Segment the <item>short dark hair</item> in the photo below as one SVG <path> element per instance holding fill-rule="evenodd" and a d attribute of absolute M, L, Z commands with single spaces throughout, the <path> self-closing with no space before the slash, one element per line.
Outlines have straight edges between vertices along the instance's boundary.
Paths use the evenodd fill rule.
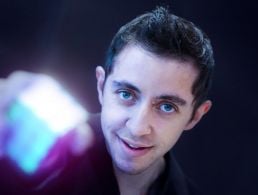
<path fill-rule="evenodd" d="M 108 49 L 105 65 L 106 77 L 112 72 L 115 59 L 122 50 L 129 44 L 136 44 L 153 53 L 160 56 L 175 58 L 181 60 L 192 60 L 194 64 L 199 72 L 199 74 L 192 87 L 192 93 L 194 96 L 194 112 L 207 98 L 208 92 L 211 86 L 214 63 L 213 52 L 210 41 L 206 34 L 191 22 L 170 13 L 168 9 L 163 7 L 158 7 L 152 11 L 139 16 L 123 26 L 119 30 L 114 37 Z"/>

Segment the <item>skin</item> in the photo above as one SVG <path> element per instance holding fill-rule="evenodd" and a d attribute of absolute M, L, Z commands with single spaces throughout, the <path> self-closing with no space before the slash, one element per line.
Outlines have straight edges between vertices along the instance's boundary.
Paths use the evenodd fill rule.
<path fill-rule="evenodd" d="M 97 67 L 96 72 L 99 100 L 102 107 L 101 116 L 102 129 L 105 137 L 108 150 L 113 160 L 114 167 L 120 188 L 128 186 L 131 180 L 131 186 L 135 186 L 132 181 L 138 181 L 139 191 L 146 191 L 151 183 L 159 174 L 163 170 L 165 163 L 164 156 L 175 144 L 184 130 L 192 129 L 200 120 L 205 113 L 207 113 L 211 106 L 211 102 L 207 99 L 197 110 L 195 116 L 191 119 L 193 108 L 193 95 L 191 92 L 192 86 L 198 74 L 198 72 L 193 65 L 191 60 L 187 61 L 181 61 L 174 59 L 161 57 L 151 53 L 136 45 L 129 45 L 122 50 L 115 60 L 112 73 L 106 78 L 105 73 L 102 67 Z M 141 180 L 134 180 L 137 178 Z"/>

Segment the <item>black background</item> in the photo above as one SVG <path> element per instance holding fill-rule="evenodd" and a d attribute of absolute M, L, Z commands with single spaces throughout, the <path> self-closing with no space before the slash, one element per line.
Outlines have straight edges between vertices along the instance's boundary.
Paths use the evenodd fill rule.
<path fill-rule="evenodd" d="M 0 0 L 0 77 L 6 77 L 15 70 L 23 70 L 47 73 L 54 76 L 65 86 L 87 107 L 90 112 L 96 112 L 100 110 L 97 98 L 95 83 L 95 66 L 103 63 L 106 49 L 112 37 L 121 25 L 146 11 L 153 9 L 157 5 L 169 5 L 172 11 L 176 14 L 192 21 L 203 29 L 211 38 L 215 53 L 216 69 L 213 88 L 210 95 L 213 102 L 213 109 L 195 129 L 184 134 L 175 148 L 176 155 L 185 172 L 209 195 L 258 195 L 258 131 L 257 127 L 258 117 L 258 94 L 257 79 L 258 75 L 257 60 L 258 38 L 256 4 L 248 0 L 239 2 L 231 0 L 227 1 L 219 0 L 176 0 L 172 1 L 144 0 L 117 1 L 113 0 L 104 1 L 96 0 L 34 0 L 20 1 Z"/>

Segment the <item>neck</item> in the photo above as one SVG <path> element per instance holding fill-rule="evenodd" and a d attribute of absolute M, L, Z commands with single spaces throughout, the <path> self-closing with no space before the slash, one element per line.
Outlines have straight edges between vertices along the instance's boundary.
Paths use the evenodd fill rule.
<path fill-rule="evenodd" d="M 113 164 L 114 168 L 115 174 L 118 184 L 120 192 L 120 195 L 132 195 L 130 194 L 138 195 L 142 195 L 146 194 L 148 190 L 151 185 L 158 177 L 162 172 L 163 171 L 165 166 L 165 162 L 164 158 L 163 158 L 156 162 L 145 170 L 138 173 L 134 174 L 127 173 L 122 170 L 121 170 Z"/>

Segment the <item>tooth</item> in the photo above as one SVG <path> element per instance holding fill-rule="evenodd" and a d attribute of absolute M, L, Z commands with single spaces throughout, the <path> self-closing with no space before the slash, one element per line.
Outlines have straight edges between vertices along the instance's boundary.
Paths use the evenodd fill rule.
<path fill-rule="evenodd" d="M 139 148 L 130 144 L 128 145 L 133 148 Z"/>

